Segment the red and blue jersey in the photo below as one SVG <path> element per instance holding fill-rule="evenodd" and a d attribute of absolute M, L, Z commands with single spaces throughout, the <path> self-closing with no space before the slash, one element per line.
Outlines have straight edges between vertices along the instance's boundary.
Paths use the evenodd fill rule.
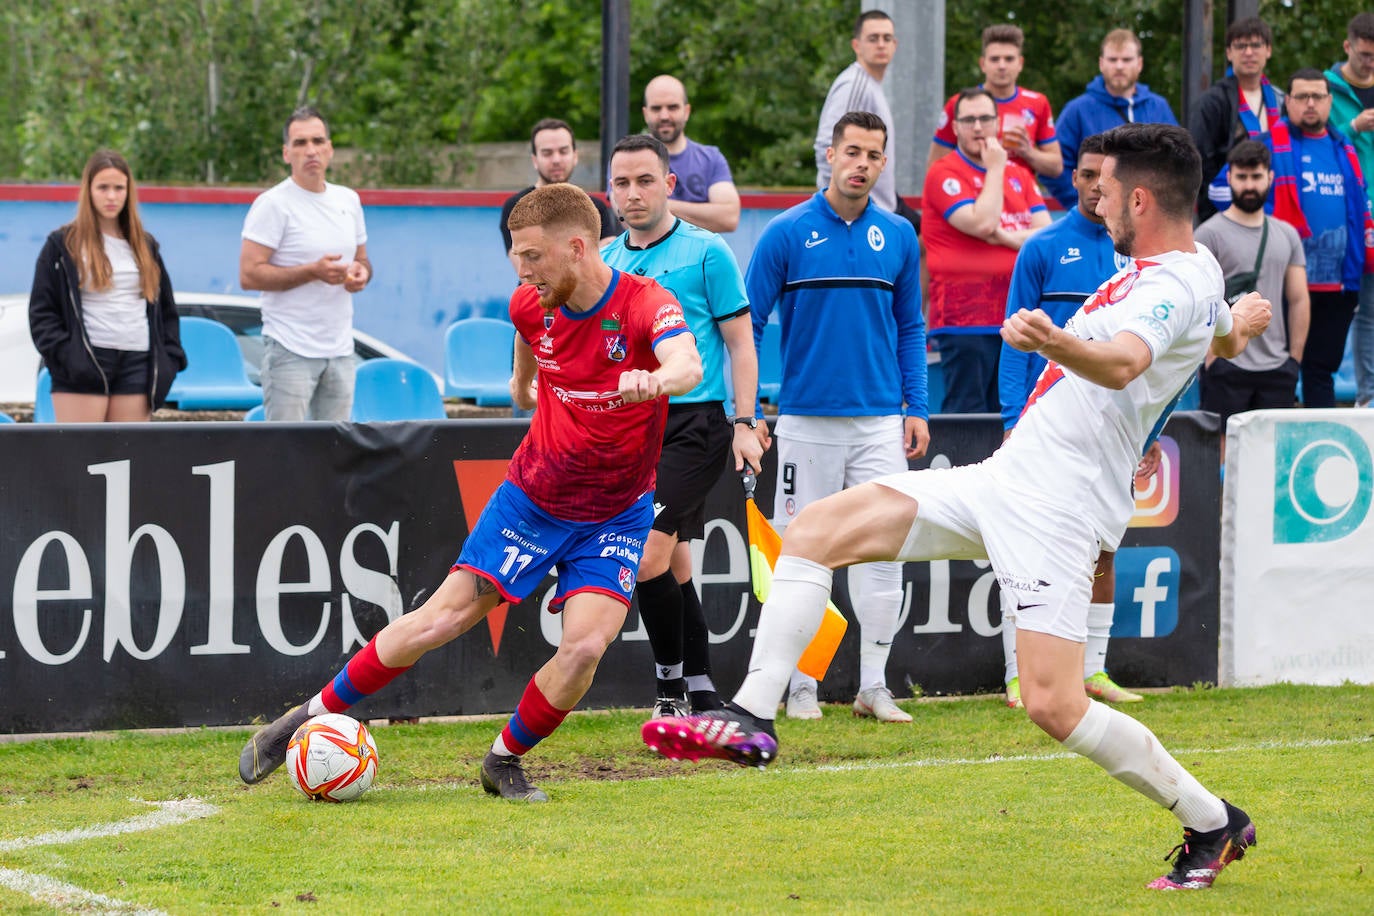
<path fill-rule="evenodd" d="M 1030 142 L 1038 148 L 1057 141 L 1057 134 L 1051 105 L 1047 97 L 1040 93 L 1018 86 L 1010 97 L 1002 99 L 994 97 L 998 119 L 998 135 L 1000 139 L 1005 124 L 1019 119 L 1025 129 Z M 933 142 L 951 150 L 958 148 L 953 126 L 954 110 L 958 94 L 949 97 L 939 116 Z M 1030 165 L 1018 156 L 1012 156 L 1011 160 L 1032 171 Z"/>
<path fill-rule="evenodd" d="M 928 287 L 930 333 L 995 333 L 1002 324 L 1011 276 L 1018 252 L 964 233 L 949 222 L 949 216 L 962 207 L 973 205 L 983 188 L 986 171 L 958 150 L 932 164 L 926 176 L 923 194 L 923 237 L 930 280 Z M 1031 228 L 1033 214 L 1046 209 L 1030 171 L 1009 160 L 1003 172 L 1003 204 L 999 225 L 1009 232 Z"/>
<path fill-rule="evenodd" d="M 546 313 L 533 286 L 521 285 L 511 297 L 510 314 L 518 333 L 531 348 L 537 365 L 537 407 L 528 433 L 513 456 L 506 476 L 545 512 L 567 521 L 601 521 L 617 515 L 654 487 L 668 404 L 667 397 L 627 404 L 618 392 L 621 372 L 634 369 L 655 370 L 660 364 L 652 348 L 671 337 L 689 332 L 680 304 L 653 280 L 613 271 L 610 285 L 598 304 L 583 313 L 563 307 Z"/>

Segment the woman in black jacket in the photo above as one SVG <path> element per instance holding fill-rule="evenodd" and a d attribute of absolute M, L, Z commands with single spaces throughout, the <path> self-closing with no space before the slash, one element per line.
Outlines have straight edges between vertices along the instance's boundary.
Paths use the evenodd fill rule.
<path fill-rule="evenodd" d="M 176 374 L 188 364 L 179 339 L 179 323 L 170 281 L 153 237 L 144 231 L 137 210 L 135 186 L 128 163 L 117 153 L 103 149 L 91 156 L 84 169 L 76 219 L 50 234 L 37 260 L 29 308 L 31 337 L 52 377 L 52 405 L 58 422 L 147 421 L 164 400 Z"/>

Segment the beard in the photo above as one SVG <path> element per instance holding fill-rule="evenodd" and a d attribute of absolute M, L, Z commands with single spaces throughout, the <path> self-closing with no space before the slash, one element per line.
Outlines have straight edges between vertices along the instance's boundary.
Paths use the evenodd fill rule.
<path fill-rule="evenodd" d="M 1242 212 L 1248 214 L 1253 214 L 1263 209 L 1267 196 L 1267 190 L 1264 194 L 1252 189 L 1233 195 L 1232 204 Z"/>
<path fill-rule="evenodd" d="M 570 271 L 557 280 L 549 282 L 546 290 L 540 297 L 540 305 L 547 312 L 551 312 L 567 304 L 576 288 L 576 278 Z"/>
<path fill-rule="evenodd" d="M 1115 252 L 1133 258 L 1133 248 L 1136 235 L 1132 221 L 1128 211 L 1123 208 L 1120 219 L 1114 230 L 1109 226 L 1109 235 L 1112 239 Z"/>

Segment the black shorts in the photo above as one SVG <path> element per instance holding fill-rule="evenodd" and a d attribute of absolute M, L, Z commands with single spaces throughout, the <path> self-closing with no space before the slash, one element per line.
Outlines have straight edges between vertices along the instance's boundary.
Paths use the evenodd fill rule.
<path fill-rule="evenodd" d="M 705 498 L 727 465 L 733 440 L 733 425 L 725 415 L 721 402 L 670 405 L 659 464 L 654 499 L 656 514 L 652 529 L 677 536 L 681 541 L 704 536 Z"/>
<path fill-rule="evenodd" d="M 1226 359 L 1217 358 L 1201 374 L 1201 408 L 1221 415 L 1224 436 L 1226 420 L 1233 414 L 1256 409 L 1294 408 L 1296 398 L 1296 387 L 1299 375 L 1299 364 L 1290 357 L 1286 363 L 1272 370 L 1254 371 L 1243 369 Z"/>
<path fill-rule="evenodd" d="M 92 347 L 95 358 L 108 383 L 108 395 L 148 394 L 151 389 L 151 360 L 149 351 L 129 351 L 110 348 Z M 107 391 L 97 381 L 92 385 L 71 382 L 58 372 L 52 371 L 52 392 L 57 393 L 92 394 L 105 395 Z"/>

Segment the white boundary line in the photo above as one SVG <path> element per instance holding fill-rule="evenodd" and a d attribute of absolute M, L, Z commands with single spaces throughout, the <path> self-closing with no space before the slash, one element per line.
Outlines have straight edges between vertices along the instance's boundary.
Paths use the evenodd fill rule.
<path fill-rule="evenodd" d="M 218 807 L 195 798 L 149 803 L 158 810 L 120 821 L 63 831 L 58 831 L 0 842 L 0 853 L 51 845 L 58 845 L 161 828 L 211 816 L 219 812 Z M 51 877 L 0 867 L 0 886 L 31 897 L 36 901 L 64 911 L 101 914 L 138 914 L 142 916 L 167 916 L 161 911 L 133 904 L 86 890 Z"/>

